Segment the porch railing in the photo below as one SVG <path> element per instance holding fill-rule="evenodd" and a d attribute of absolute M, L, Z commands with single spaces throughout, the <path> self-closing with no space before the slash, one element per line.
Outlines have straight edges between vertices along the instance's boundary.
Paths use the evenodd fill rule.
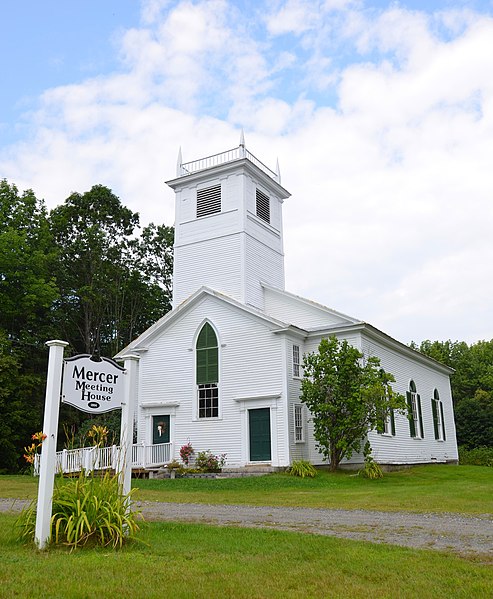
<path fill-rule="evenodd" d="M 56 453 L 56 473 L 75 473 L 84 470 L 90 472 L 97 470 L 116 469 L 120 458 L 120 446 L 115 445 L 108 447 L 88 447 L 69 450 L 65 449 Z M 171 461 L 172 451 L 172 443 L 147 445 L 143 444 L 132 444 L 132 469 L 148 469 L 162 466 Z M 34 475 L 39 475 L 40 456 L 37 455 L 34 464 Z"/>

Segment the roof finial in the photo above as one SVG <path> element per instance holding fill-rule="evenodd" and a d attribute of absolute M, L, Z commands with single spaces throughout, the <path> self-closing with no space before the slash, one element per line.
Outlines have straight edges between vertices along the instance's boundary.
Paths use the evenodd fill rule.
<path fill-rule="evenodd" d="M 181 146 L 180 146 L 178 154 L 176 172 L 176 176 L 179 177 L 183 174 L 182 171 L 182 163 L 183 163 L 182 159 L 182 155 Z"/>
<path fill-rule="evenodd" d="M 244 131 L 242 127 L 240 137 L 240 141 L 239 146 L 244 148 L 245 146 L 245 144 Z"/>
<path fill-rule="evenodd" d="M 279 160 L 277 157 L 276 166 L 276 178 L 278 183 L 281 184 L 281 177 L 279 164 Z"/>

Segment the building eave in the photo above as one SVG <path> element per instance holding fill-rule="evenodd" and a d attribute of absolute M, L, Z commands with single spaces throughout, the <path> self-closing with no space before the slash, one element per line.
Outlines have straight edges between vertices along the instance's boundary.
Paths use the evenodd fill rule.
<path fill-rule="evenodd" d="M 174 190 L 191 183 L 195 184 L 203 179 L 210 180 L 212 175 L 218 176 L 222 176 L 242 168 L 249 172 L 259 180 L 273 193 L 282 199 L 287 199 L 291 195 L 286 189 L 247 158 L 240 158 L 214 166 L 208 167 L 190 174 L 186 174 L 164 182 Z"/>
<path fill-rule="evenodd" d="M 380 343 L 390 349 L 406 355 L 406 356 L 419 362 L 429 367 L 440 371 L 445 374 L 450 375 L 456 372 L 452 368 L 414 349 L 395 339 L 368 323 L 362 321 L 351 325 L 336 325 L 329 327 L 322 327 L 315 329 L 310 329 L 307 334 L 307 338 L 311 339 L 331 335 L 340 335 L 352 332 L 358 332 Z"/>

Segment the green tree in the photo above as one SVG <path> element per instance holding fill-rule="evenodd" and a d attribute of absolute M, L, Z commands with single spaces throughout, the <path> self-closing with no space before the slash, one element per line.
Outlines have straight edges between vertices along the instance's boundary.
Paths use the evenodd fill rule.
<path fill-rule="evenodd" d="M 77 352 L 113 355 L 170 309 L 173 229 L 169 227 L 150 225 L 143 230 L 141 239 L 137 235 L 139 216 L 122 205 L 118 197 L 106 187 L 98 185 L 83 194 L 75 193 L 50 213 L 51 226 L 59 252 L 59 263 L 57 277 L 61 292 L 61 298 L 57 307 L 58 322 L 65 337 Z"/>
<path fill-rule="evenodd" d="M 14 470 L 22 465 L 23 447 L 29 443 L 31 434 L 41 428 L 41 422 L 44 394 L 47 351 L 44 342 L 53 336 L 52 306 L 58 295 L 53 273 L 56 254 L 49 228 L 45 206 L 30 190 L 20 193 L 16 187 L 3 179 L 0 183 L 0 470 Z"/>
<path fill-rule="evenodd" d="M 119 199 L 106 187 L 97 184 L 84 194 L 74 193 L 61 205 L 52 210 L 50 215 L 51 227 L 59 252 L 59 264 L 57 270 L 57 280 L 60 287 L 61 297 L 58 307 L 59 324 L 67 338 L 77 352 L 96 353 L 101 350 L 101 334 L 109 308 L 113 307 L 115 295 L 119 295 L 119 287 L 121 283 L 120 268 L 124 261 L 130 239 L 138 222 L 138 215 L 122 205 Z"/>
<path fill-rule="evenodd" d="M 487 341 L 480 341 L 469 346 L 468 343 L 448 340 L 444 342 L 425 340 L 419 346 L 415 343 L 411 344 L 413 348 L 453 368 L 455 371 L 451 377 L 451 384 L 454 407 L 458 444 L 469 449 L 481 446 L 493 446 L 493 340 Z"/>
<path fill-rule="evenodd" d="M 360 451 L 362 442 L 366 438 L 368 431 L 376 429 L 384 416 L 391 410 L 406 411 L 405 398 L 392 390 L 391 384 L 394 380 L 393 376 L 380 368 L 380 360 L 375 357 L 364 358 L 363 354 L 344 340 L 340 341 L 333 335 L 328 339 L 322 339 L 316 352 L 308 354 L 304 357 L 304 377 L 301 384 L 301 401 L 305 403 L 311 412 L 314 425 L 314 434 L 319 450 L 325 458 L 330 460 L 330 469 L 335 472 L 343 458 L 350 458 L 353 452 Z"/>

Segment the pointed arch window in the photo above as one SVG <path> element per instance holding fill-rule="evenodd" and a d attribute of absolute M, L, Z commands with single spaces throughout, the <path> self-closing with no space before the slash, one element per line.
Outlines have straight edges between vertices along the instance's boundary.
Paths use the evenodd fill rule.
<path fill-rule="evenodd" d="M 219 380 L 218 371 L 218 346 L 217 337 L 212 327 L 209 323 L 205 323 L 198 336 L 196 346 L 196 381 L 198 392 L 198 418 L 213 418 L 219 416 L 219 408 L 218 385 Z"/>
<path fill-rule="evenodd" d="M 386 407 L 378 416 L 376 429 L 379 434 L 394 436 L 396 435 L 395 426 L 395 417 L 393 408 Z M 384 403 L 388 406 L 390 399 L 390 391 L 388 387 L 387 375 L 382 368 L 379 372 L 382 383 L 384 383 Z"/>
<path fill-rule="evenodd" d="M 436 388 L 434 391 L 433 397 L 431 401 L 432 405 L 432 412 L 433 418 L 435 439 L 445 441 L 446 439 L 444 418 L 443 411 L 443 404 L 439 397 L 439 393 Z"/>
<path fill-rule="evenodd" d="M 417 392 L 416 386 L 413 380 L 411 380 L 407 394 L 408 414 L 410 430 L 410 436 L 414 438 L 424 438 L 424 432 L 422 415 L 421 402 L 420 396 Z"/>

